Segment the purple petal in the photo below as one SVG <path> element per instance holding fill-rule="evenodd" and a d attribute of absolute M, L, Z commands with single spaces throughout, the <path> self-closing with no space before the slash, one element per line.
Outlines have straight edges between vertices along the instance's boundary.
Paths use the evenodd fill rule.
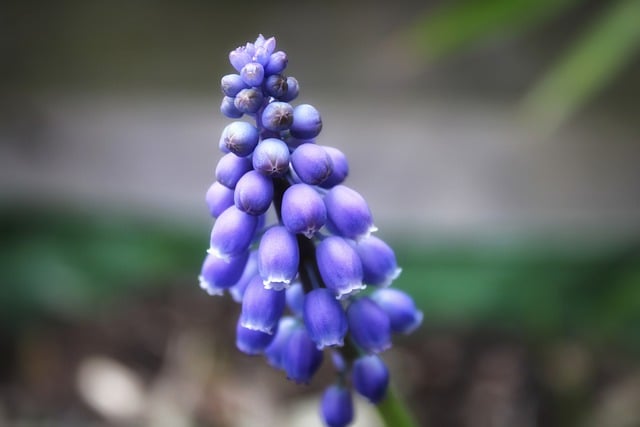
<path fill-rule="evenodd" d="M 331 236 L 324 239 L 316 248 L 316 255 L 319 272 L 326 286 L 336 294 L 336 298 L 340 299 L 346 295 L 349 295 L 366 287 L 362 282 L 363 273 L 361 262 L 354 248 L 343 238 L 336 236 Z"/>
<path fill-rule="evenodd" d="M 240 319 L 241 325 L 248 329 L 255 330 L 271 334 L 273 333 L 281 317 L 285 307 L 285 293 L 265 288 L 259 276 L 255 276 L 249 283 L 243 296 L 242 309 Z"/>
<path fill-rule="evenodd" d="M 297 241 L 294 235 L 287 230 L 284 226 L 273 226 L 266 231 L 262 237 L 260 243 L 258 250 L 258 268 L 265 287 L 277 290 L 281 290 L 288 287 L 291 282 L 297 275 L 299 263 L 299 250 Z"/>

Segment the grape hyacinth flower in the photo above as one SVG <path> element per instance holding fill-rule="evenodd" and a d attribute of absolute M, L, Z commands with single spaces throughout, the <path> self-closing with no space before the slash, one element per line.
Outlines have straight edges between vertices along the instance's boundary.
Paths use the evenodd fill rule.
<path fill-rule="evenodd" d="M 320 415 L 327 426 L 348 426 L 354 419 L 353 395 L 359 395 L 375 405 L 388 398 L 389 371 L 379 354 L 390 347 L 393 334 L 406 334 L 415 330 L 422 322 L 422 315 L 409 295 L 390 286 L 401 272 L 392 248 L 376 235 L 372 214 L 363 196 L 344 183 L 350 173 L 346 155 L 337 148 L 318 144 L 323 126 L 321 113 L 311 104 L 291 105 L 301 92 L 298 80 L 286 73 L 289 62 L 286 52 L 276 49 L 276 39 L 260 36 L 252 43 L 247 43 L 229 53 L 229 61 L 235 71 L 222 77 L 220 112 L 233 120 L 221 133 L 219 148 L 223 154 L 215 167 L 215 180 L 208 188 L 205 199 L 209 212 L 214 219 L 209 245 L 199 276 L 200 286 L 210 295 L 222 295 L 227 291 L 242 308 L 236 324 L 236 348 L 249 355 L 263 355 L 269 364 L 297 383 L 310 383 L 322 363 L 325 353 L 329 351 L 337 381 L 325 388 L 320 404 Z"/>

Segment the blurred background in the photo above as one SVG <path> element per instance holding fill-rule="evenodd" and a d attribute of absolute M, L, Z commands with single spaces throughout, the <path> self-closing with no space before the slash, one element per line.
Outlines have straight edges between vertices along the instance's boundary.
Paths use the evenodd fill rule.
<path fill-rule="evenodd" d="M 488 0 L 365 2 L 182 2 L 67 0 L 52 2 L 7 0 L 0 5 L 0 329 L 0 426 L 319 426 L 316 404 L 320 392 L 332 379 L 328 367 L 307 387 L 294 386 L 260 360 L 243 355 L 234 348 L 234 329 L 238 308 L 229 298 L 208 298 L 196 281 L 212 224 L 203 200 L 218 159 L 218 136 L 228 120 L 219 115 L 219 77 L 231 72 L 227 52 L 261 34 L 275 37 L 289 56 L 288 72 L 302 83 L 298 103 L 312 103 L 323 115 L 324 128 L 318 142 L 342 148 L 350 160 L 351 173 L 347 183 L 368 198 L 381 237 L 393 244 L 404 272 L 394 285 L 411 292 L 425 314 L 424 325 L 410 337 L 400 337 L 385 355 L 399 392 L 406 397 L 421 426 L 640 426 L 640 124 L 640 3 L 636 0 Z M 358 400 L 358 426 L 380 425 L 371 407 Z"/>

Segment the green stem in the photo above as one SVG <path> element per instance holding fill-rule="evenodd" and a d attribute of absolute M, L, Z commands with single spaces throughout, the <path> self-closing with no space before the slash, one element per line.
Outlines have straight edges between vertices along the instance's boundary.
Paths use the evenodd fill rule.
<path fill-rule="evenodd" d="M 385 426 L 390 427 L 417 427 L 418 425 L 415 420 L 407 405 L 397 393 L 392 385 L 390 385 L 387 391 L 386 397 L 376 406 L 376 408 L 383 421 Z"/>

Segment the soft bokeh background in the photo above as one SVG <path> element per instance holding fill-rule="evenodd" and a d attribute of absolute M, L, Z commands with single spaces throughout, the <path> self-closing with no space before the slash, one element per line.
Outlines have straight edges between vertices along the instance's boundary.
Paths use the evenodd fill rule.
<path fill-rule="evenodd" d="M 399 390 L 423 426 L 634 426 L 640 424 L 640 111 L 639 1 L 578 0 L 415 2 L 244 2 L 60 1 L 13 1 L 0 5 L 1 50 L 0 109 L 0 426 L 101 426 L 317 426 L 317 395 L 332 378 L 328 368 L 308 387 L 295 387 L 260 361 L 235 351 L 233 333 L 238 308 L 229 298 L 213 299 L 200 292 L 196 280 L 211 225 L 203 199 L 218 158 L 217 140 L 227 120 L 219 115 L 219 77 L 231 71 L 226 52 L 261 33 L 275 36 L 290 58 L 288 72 L 302 82 L 299 101 L 314 104 L 324 116 L 322 143 L 343 149 L 352 163 L 348 183 L 368 199 L 382 237 L 393 244 L 404 271 L 396 286 L 411 291 L 425 314 L 424 326 L 411 337 L 400 337 L 386 357 Z M 358 425 L 377 425 L 372 408 L 358 400 Z"/>

